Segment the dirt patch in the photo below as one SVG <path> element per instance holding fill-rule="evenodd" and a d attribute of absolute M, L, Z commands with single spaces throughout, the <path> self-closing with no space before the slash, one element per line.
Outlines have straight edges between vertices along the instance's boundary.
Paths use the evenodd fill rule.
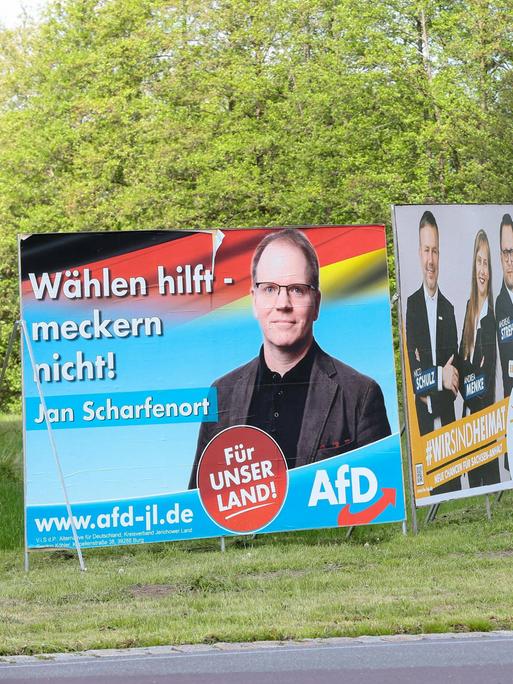
<path fill-rule="evenodd" d="M 165 584 L 150 584 L 146 585 L 136 585 L 129 588 L 129 593 L 135 598 L 143 597 L 144 598 L 160 598 L 165 596 L 174 594 L 179 592 L 179 588 L 175 585 Z"/>

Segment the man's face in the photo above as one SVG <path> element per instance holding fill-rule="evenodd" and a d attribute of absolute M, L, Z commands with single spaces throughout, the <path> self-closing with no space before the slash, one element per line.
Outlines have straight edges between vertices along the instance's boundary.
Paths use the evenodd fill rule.
<path fill-rule="evenodd" d="M 437 229 L 428 224 L 420 228 L 419 239 L 419 253 L 424 285 L 431 296 L 435 295 L 437 285 L 439 270 L 439 243 Z"/>
<path fill-rule="evenodd" d="M 253 284 L 252 293 L 254 314 L 260 325 L 264 339 L 264 344 L 282 350 L 302 352 L 311 340 L 313 335 L 313 324 L 319 314 L 320 295 L 318 291 L 310 290 L 300 299 L 287 293 L 286 287 L 282 287 L 277 295 L 271 297 Z M 288 242 L 277 240 L 265 248 L 258 263 L 256 273 L 256 283 L 275 283 L 279 285 L 311 284 L 307 261 L 301 249 Z"/>
<path fill-rule="evenodd" d="M 508 225 L 504 225 L 502 229 L 501 246 L 501 261 L 503 272 L 504 282 L 509 289 L 513 289 L 513 226 Z"/>

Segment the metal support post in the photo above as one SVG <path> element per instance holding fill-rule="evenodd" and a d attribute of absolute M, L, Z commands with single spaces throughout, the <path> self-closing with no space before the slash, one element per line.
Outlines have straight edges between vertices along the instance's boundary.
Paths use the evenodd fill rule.
<path fill-rule="evenodd" d="M 414 480 L 412 464 L 411 447 L 409 432 L 410 431 L 406 430 L 406 444 L 408 473 L 408 477 L 410 489 L 410 508 L 412 532 L 416 535 L 418 532 L 418 527 L 417 514 L 415 502 L 415 495 Z M 398 290 L 392 295 L 391 302 L 391 310 L 396 304 L 398 313 L 399 333 L 400 345 L 403 346 L 402 323 L 402 317 L 400 303 L 400 294 Z M 403 354 L 401 352 L 401 368 L 403 380 L 403 398 L 405 414 L 408 416 L 408 411 L 406 389 L 404 379 L 406 376 Z M 394 241 L 395 260 L 398 265 L 397 250 L 397 244 L 395 239 Z M 392 218 L 393 224 L 395 227 L 394 217 L 392 212 Z M 401 437 L 404 430 L 401 427 Z"/>
<path fill-rule="evenodd" d="M 42 409 L 44 416 L 51 448 L 55 460 L 60 481 L 63 493 L 74 542 L 76 548 L 81 572 L 86 570 L 83 558 L 80 544 L 75 523 L 73 518 L 72 511 L 59 456 L 53 434 L 46 404 L 37 372 L 36 366 L 31 343 L 24 320 L 22 318 L 21 324 L 31 363 Z"/>
<path fill-rule="evenodd" d="M 432 522 L 435 518 L 437 514 L 440 505 L 438 502 L 437 504 L 433 504 L 429 509 L 425 522 L 425 524 Z"/>

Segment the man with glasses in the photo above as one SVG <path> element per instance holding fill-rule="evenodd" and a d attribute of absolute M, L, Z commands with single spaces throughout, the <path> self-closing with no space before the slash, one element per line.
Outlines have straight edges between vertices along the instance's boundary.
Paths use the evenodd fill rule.
<path fill-rule="evenodd" d="M 189 486 L 195 488 L 197 464 L 206 445 L 218 432 L 232 425 L 251 425 L 263 430 L 274 438 L 284 453 L 289 469 L 331 457 L 373 442 L 391 434 L 381 389 L 375 381 L 325 353 L 314 340 L 313 325 L 319 314 L 321 295 L 319 287 L 319 264 L 315 250 L 306 236 L 296 229 L 289 228 L 269 233 L 257 246 L 252 259 L 252 283 L 251 292 L 254 314 L 262 330 L 263 344 L 258 357 L 214 382 L 218 395 L 218 422 L 201 424 L 195 460 Z"/>
<path fill-rule="evenodd" d="M 500 226 L 500 239 L 501 261 L 503 276 L 502 288 L 496 300 L 496 314 L 498 343 L 502 372 L 504 397 L 510 396 L 513 385 L 513 222 L 510 214 L 504 214 Z"/>

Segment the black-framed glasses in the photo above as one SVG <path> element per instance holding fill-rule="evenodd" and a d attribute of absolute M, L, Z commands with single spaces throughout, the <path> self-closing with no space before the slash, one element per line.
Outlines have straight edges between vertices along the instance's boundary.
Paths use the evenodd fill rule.
<path fill-rule="evenodd" d="M 273 300 L 278 297 L 282 288 L 286 290 L 287 294 L 291 301 L 299 301 L 307 299 L 307 298 L 311 291 L 315 291 L 318 289 L 314 286 L 309 284 L 299 283 L 295 283 L 287 285 L 282 285 L 272 282 L 258 282 L 254 284 L 259 295 L 268 300 Z"/>
<path fill-rule="evenodd" d="M 501 249 L 501 252 L 503 257 L 506 261 L 511 262 L 513 261 L 513 249 Z"/>

